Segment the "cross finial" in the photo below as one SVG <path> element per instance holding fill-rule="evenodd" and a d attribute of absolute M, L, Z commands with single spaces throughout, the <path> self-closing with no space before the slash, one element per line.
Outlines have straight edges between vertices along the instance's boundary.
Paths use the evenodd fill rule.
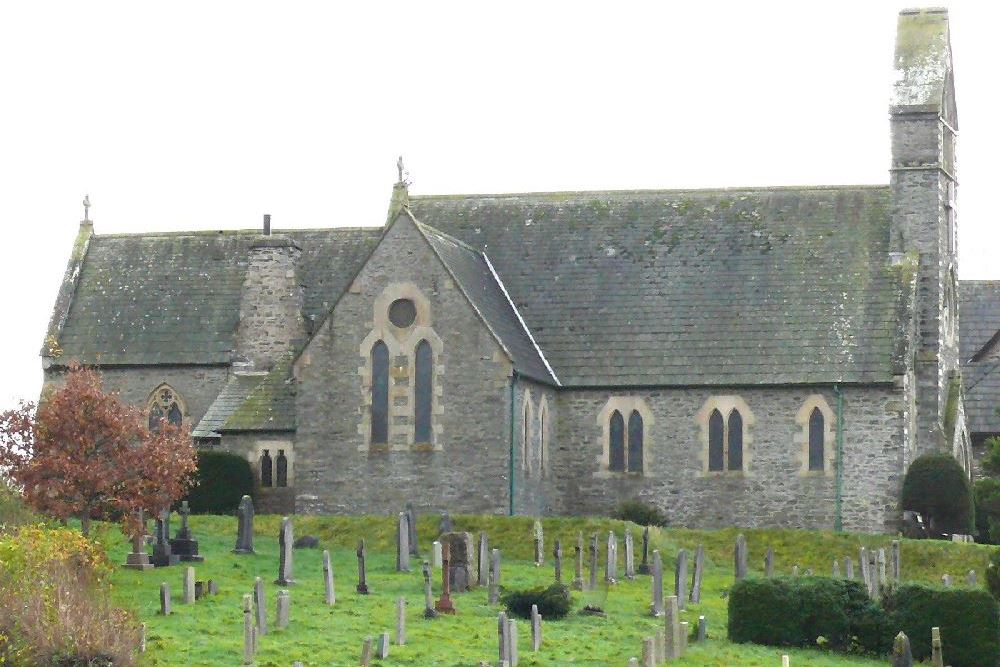
<path fill-rule="evenodd" d="M 398 182 L 402 183 L 404 180 L 404 175 L 403 157 L 399 155 L 397 162 Z"/>
<path fill-rule="evenodd" d="M 89 209 L 91 205 L 89 199 L 89 194 L 84 197 L 83 202 L 82 202 L 85 210 L 85 214 L 83 222 L 90 222 L 89 215 Z"/>

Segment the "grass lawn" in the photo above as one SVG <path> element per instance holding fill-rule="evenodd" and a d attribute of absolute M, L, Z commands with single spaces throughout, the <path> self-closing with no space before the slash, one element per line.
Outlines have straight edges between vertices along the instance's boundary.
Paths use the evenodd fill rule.
<path fill-rule="evenodd" d="M 234 517 L 193 516 L 190 523 L 207 562 L 196 565 L 197 579 L 215 579 L 220 594 L 187 606 L 181 603 L 183 566 L 140 572 L 119 568 L 112 578 L 113 596 L 117 604 L 133 610 L 147 625 L 148 648 L 143 665 L 238 665 L 242 663 L 242 595 L 251 592 L 255 575 L 264 579 L 271 633 L 260 638 L 259 666 L 289 667 L 297 660 L 308 666 L 357 665 L 363 638 L 387 631 L 394 637 L 396 599 L 407 598 L 407 645 L 393 646 L 386 664 L 410 665 L 475 666 L 480 660 L 497 661 L 496 617 L 501 607 L 488 605 L 485 587 L 453 596 L 459 614 L 430 620 L 423 619 L 423 586 L 419 559 L 412 560 L 412 573 L 394 572 L 394 519 L 379 517 L 366 518 L 295 516 L 295 534 L 319 537 L 321 549 L 295 550 L 290 626 L 284 630 L 274 629 L 280 516 L 257 516 L 254 556 L 233 555 L 237 523 Z M 631 656 L 641 657 L 642 637 L 651 635 L 661 622 L 649 615 L 650 576 L 638 576 L 637 580 L 574 595 L 576 609 L 595 601 L 609 613 L 606 619 L 572 613 L 566 620 L 543 622 L 544 643 L 539 653 L 530 651 L 530 623 L 518 620 L 520 664 L 525 665 L 626 665 Z M 791 664 L 827 667 L 888 664 L 887 657 L 876 660 L 821 652 L 730 644 L 726 639 L 726 592 L 732 581 L 731 551 L 737 530 L 705 531 L 666 529 L 653 531 L 653 546 L 663 554 L 667 595 L 672 589 L 676 550 L 705 544 L 707 561 L 701 604 L 688 606 L 681 616 L 694 627 L 700 614 L 708 618 L 709 641 L 692 644 L 679 666 L 778 666 L 783 652 L 791 655 Z M 553 579 L 551 552 L 556 538 L 562 539 L 564 582 L 572 580 L 576 531 L 600 532 L 603 546 L 609 529 L 619 534 L 619 573 L 623 575 L 623 522 L 595 519 L 544 519 L 546 562 L 540 569 L 533 565 L 532 519 L 522 518 L 455 516 L 455 530 L 488 531 L 491 547 L 502 549 L 502 586 L 518 588 L 550 583 Z M 752 570 L 760 570 L 767 546 L 775 548 L 777 571 L 790 572 L 793 564 L 829 575 L 833 556 L 855 558 L 859 546 L 888 546 L 891 538 L 797 531 L 747 530 Z M 904 578 L 934 583 L 947 571 L 959 582 L 974 568 L 982 581 L 990 550 L 986 547 L 923 541 L 903 541 L 902 556 Z M 331 608 L 324 604 L 321 548 L 330 549 L 335 574 L 337 601 Z M 363 535 L 368 545 L 368 579 L 371 595 L 357 595 L 356 542 Z M 105 527 L 101 536 L 113 561 L 121 564 L 130 548 L 113 527 Z M 418 520 L 420 549 L 425 558 L 436 533 L 438 517 L 428 516 Z M 171 586 L 174 613 L 168 617 L 159 616 L 158 588 L 163 580 Z M 641 529 L 632 524 L 638 561 L 641 545 Z M 440 591 L 440 571 L 435 571 L 435 597 Z"/>

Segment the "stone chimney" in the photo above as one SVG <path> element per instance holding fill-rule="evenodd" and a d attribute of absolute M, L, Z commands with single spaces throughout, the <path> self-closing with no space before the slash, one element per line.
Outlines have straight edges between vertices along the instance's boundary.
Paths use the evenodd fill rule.
<path fill-rule="evenodd" d="M 263 234 L 255 238 L 250 248 L 246 273 L 241 293 L 236 355 L 239 361 L 245 360 L 251 370 L 268 370 L 287 353 L 297 348 L 305 340 L 305 324 L 303 314 L 304 294 L 297 278 L 297 266 L 302 251 L 292 239 L 284 235 L 270 233 L 270 215 L 264 215 Z"/>
<path fill-rule="evenodd" d="M 398 178 L 396 183 L 394 184 L 388 212 L 386 221 L 386 225 L 390 225 L 400 211 L 409 206 L 408 186 L 409 184 L 404 174 L 403 161 L 401 155 L 397 162 Z"/>

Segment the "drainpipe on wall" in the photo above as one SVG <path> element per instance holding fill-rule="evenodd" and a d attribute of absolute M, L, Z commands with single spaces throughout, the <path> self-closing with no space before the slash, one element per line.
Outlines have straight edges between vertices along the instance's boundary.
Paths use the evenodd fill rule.
<path fill-rule="evenodd" d="M 835 498 L 835 524 L 834 528 L 836 532 L 843 532 L 842 505 L 843 473 L 843 393 L 839 385 L 835 384 L 833 390 L 836 396 L 837 402 L 836 439 L 837 454 L 836 475 Z"/>
<path fill-rule="evenodd" d="M 512 371 L 510 386 L 510 423 L 509 446 L 509 515 L 514 517 L 515 509 L 515 493 L 516 489 L 515 482 L 515 426 L 515 392 L 517 377 L 517 371 Z"/>

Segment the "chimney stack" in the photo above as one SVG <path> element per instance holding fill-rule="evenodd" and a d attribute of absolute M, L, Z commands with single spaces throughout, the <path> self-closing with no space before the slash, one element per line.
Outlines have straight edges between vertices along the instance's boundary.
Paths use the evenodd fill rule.
<path fill-rule="evenodd" d="M 271 235 L 271 214 L 264 214 L 263 219 L 263 235 L 267 236 Z"/>

